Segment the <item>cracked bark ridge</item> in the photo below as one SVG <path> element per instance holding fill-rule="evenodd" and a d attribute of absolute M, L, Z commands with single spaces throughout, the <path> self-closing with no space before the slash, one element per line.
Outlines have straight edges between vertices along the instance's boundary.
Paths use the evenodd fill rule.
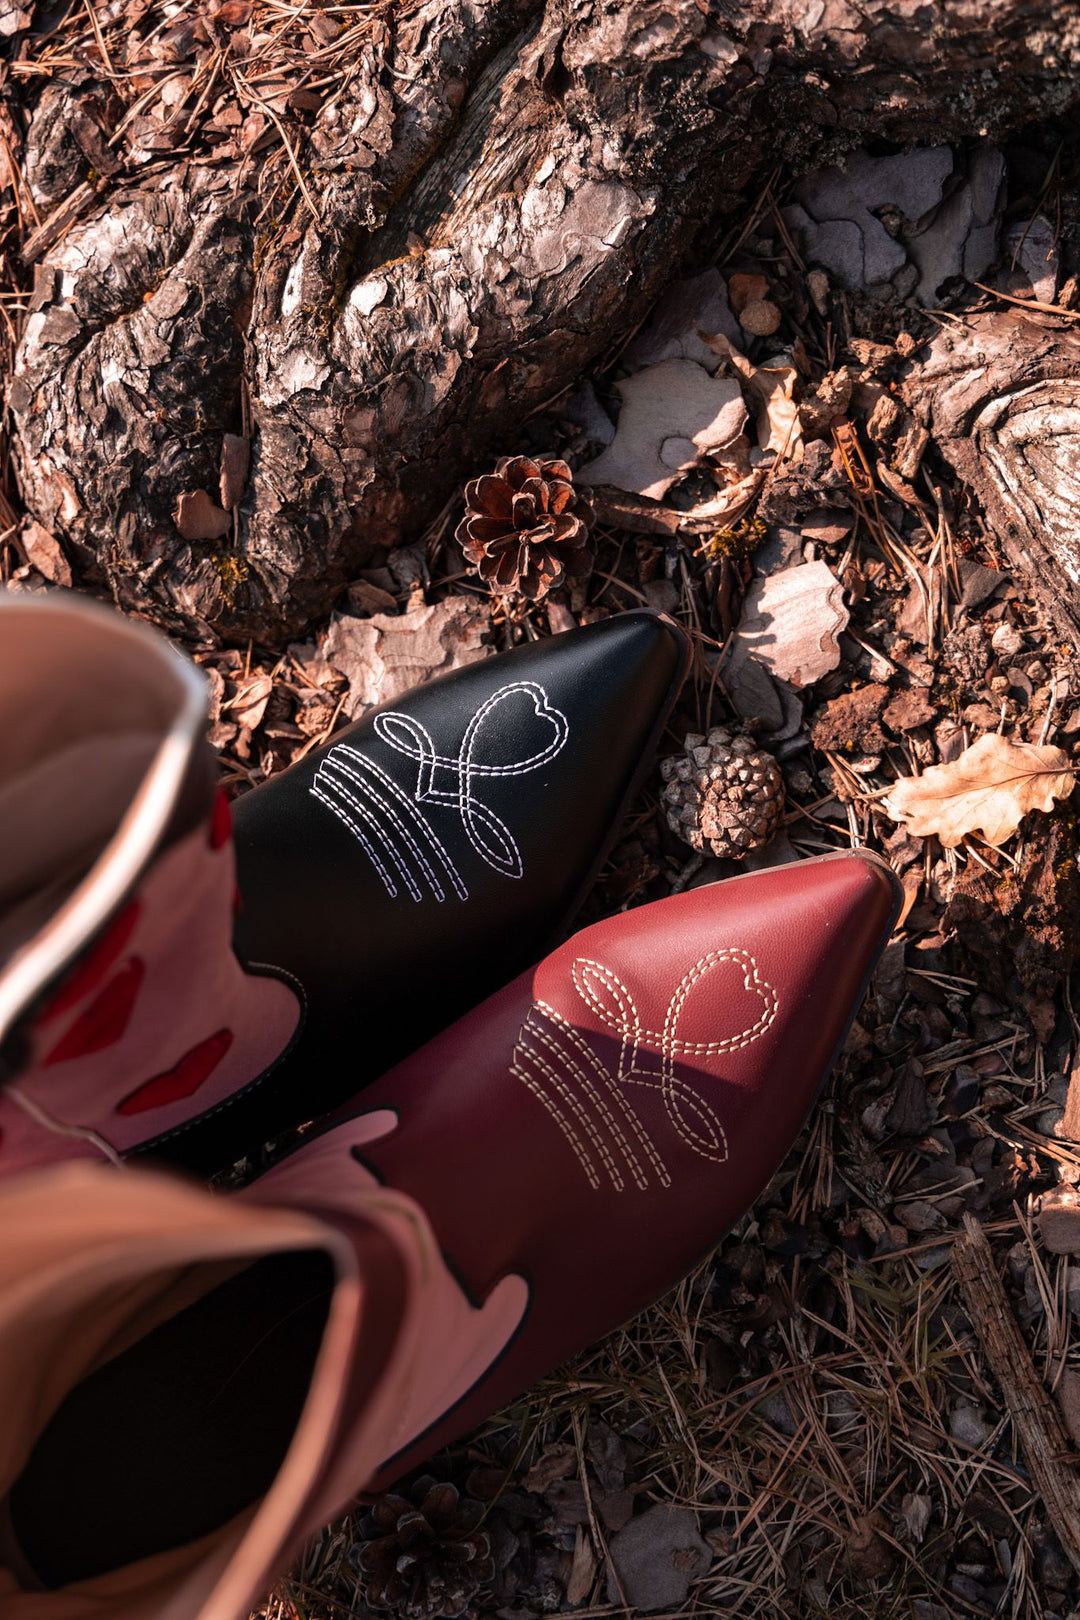
<path fill-rule="evenodd" d="M 378 551 L 418 532 L 459 484 L 506 444 L 514 424 L 595 364 L 640 317 L 702 223 L 739 208 L 780 158 L 803 168 L 873 139 L 932 142 L 1003 132 L 1026 119 L 1062 112 L 1078 95 L 1080 24 L 1029 0 L 977 0 L 941 9 L 913 0 L 535 0 L 424 0 L 405 16 L 392 15 L 344 90 L 321 109 L 297 157 L 305 184 L 279 218 L 261 207 L 257 173 L 191 163 L 109 195 L 43 259 L 10 398 L 18 472 L 31 513 L 109 581 L 118 599 L 176 629 L 277 642 L 326 613 L 341 585 Z M 181 495 L 217 497 L 225 437 L 251 436 L 250 476 L 227 535 L 186 541 L 175 523 Z M 62 167 L 52 103 L 49 146 L 54 170 Z"/>
<path fill-rule="evenodd" d="M 1014 567 L 1031 586 L 1062 634 L 1080 649 L 1080 328 L 1073 319 L 1008 307 L 968 317 L 962 324 L 949 323 L 919 357 L 903 387 L 907 401 L 928 429 L 936 446 L 978 498 L 992 532 Z"/>

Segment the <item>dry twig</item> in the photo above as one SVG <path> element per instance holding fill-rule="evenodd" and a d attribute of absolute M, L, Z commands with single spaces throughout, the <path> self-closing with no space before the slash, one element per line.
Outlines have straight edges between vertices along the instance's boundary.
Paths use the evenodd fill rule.
<path fill-rule="evenodd" d="M 964 1218 L 964 1234 L 954 1243 L 952 1262 L 971 1320 L 1006 1403 L 1032 1475 L 1061 1546 L 1075 1569 L 1080 1573 L 1080 1481 L 1070 1460 L 1071 1448 L 1054 1401 L 1039 1378 L 996 1269 L 987 1239 L 978 1221 L 968 1212 Z"/>

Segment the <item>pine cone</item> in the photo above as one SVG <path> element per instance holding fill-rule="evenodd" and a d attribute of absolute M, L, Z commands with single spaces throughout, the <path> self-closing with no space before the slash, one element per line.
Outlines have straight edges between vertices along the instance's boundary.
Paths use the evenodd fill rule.
<path fill-rule="evenodd" d="M 715 728 L 705 737 L 693 733 L 685 738 L 685 754 L 663 760 L 660 769 L 667 785 L 663 794 L 668 825 L 693 848 L 718 857 L 740 859 L 767 844 L 775 832 L 783 810 L 784 790 L 782 775 L 773 757 L 757 747 L 751 738 Z"/>
<path fill-rule="evenodd" d="M 593 558 L 588 538 L 592 512 L 585 497 L 573 488 L 571 471 L 563 460 L 503 457 L 493 473 L 468 482 L 465 489 L 466 513 L 456 532 L 466 558 L 497 594 L 517 594 L 538 602 L 567 578 L 587 574 Z"/>
<path fill-rule="evenodd" d="M 368 1514 L 363 1527 L 369 1538 L 356 1559 L 364 1583 L 366 1602 L 374 1608 L 386 1609 L 407 1620 L 428 1620 L 465 1615 L 476 1592 L 494 1574 L 487 1535 L 477 1528 L 484 1510 L 479 1503 L 461 1499 L 457 1488 L 426 1476 L 416 1480 L 406 1496 L 391 1492 L 382 1497 Z"/>

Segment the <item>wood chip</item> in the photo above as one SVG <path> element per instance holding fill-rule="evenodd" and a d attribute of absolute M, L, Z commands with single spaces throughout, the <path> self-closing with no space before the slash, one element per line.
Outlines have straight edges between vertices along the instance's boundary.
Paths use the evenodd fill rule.
<path fill-rule="evenodd" d="M 245 436 L 227 434 L 223 435 L 220 477 L 220 495 L 222 508 L 228 513 L 239 503 L 246 487 L 250 461 L 250 440 Z"/>
<path fill-rule="evenodd" d="M 746 595 L 742 616 L 733 642 L 732 661 L 737 661 L 740 655 L 751 655 L 775 676 L 800 688 L 812 684 L 838 665 L 840 658 L 838 635 L 846 628 L 849 616 L 843 602 L 843 586 L 823 561 L 799 565 L 761 580 L 755 580 Z"/>
<path fill-rule="evenodd" d="M 644 369 L 618 384 L 623 403 L 613 443 L 581 472 L 581 482 L 613 485 L 619 489 L 656 499 L 663 495 L 683 470 L 695 465 L 703 454 L 729 446 L 742 432 L 748 418 L 739 385 L 734 379 L 713 377 L 701 366 L 688 360 L 670 359 Z"/>
<path fill-rule="evenodd" d="M 378 704 L 396 699 L 426 680 L 487 656 L 493 650 L 481 640 L 491 624 L 487 606 L 470 597 L 460 595 L 433 605 L 421 605 L 400 615 L 377 614 L 365 619 L 344 615 L 334 620 L 327 635 L 324 651 L 328 662 L 349 680 L 349 695 L 344 708 L 349 718 L 356 718 Z"/>
<path fill-rule="evenodd" d="M 24 527 L 20 537 L 27 559 L 42 576 L 54 584 L 70 587 L 72 583 L 71 569 L 59 544 L 51 534 L 34 520 L 29 520 Z"/>
<path fill-rule="evenodd" d="M 223 538 L 232 529 L 232 520 L 228 513 L 218 506 L 204 489 L 180 495 L 174 514 L 174 521 L 184 539 L 195 541 L 209 541 Z"/>

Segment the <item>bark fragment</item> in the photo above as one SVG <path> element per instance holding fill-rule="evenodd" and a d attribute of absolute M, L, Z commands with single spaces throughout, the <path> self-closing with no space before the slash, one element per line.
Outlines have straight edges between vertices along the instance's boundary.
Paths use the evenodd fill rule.
<path fill-rule="evenodd" d="M 935 444 L 975 494 L 1010 562 L 1026 579 L 1062 633 L 1080 648 L 1080 325 L 1072 318 L 1005 306 L 948 325 L 918 358 L 903 389 L 908 403 L 922 418 Z"/>

